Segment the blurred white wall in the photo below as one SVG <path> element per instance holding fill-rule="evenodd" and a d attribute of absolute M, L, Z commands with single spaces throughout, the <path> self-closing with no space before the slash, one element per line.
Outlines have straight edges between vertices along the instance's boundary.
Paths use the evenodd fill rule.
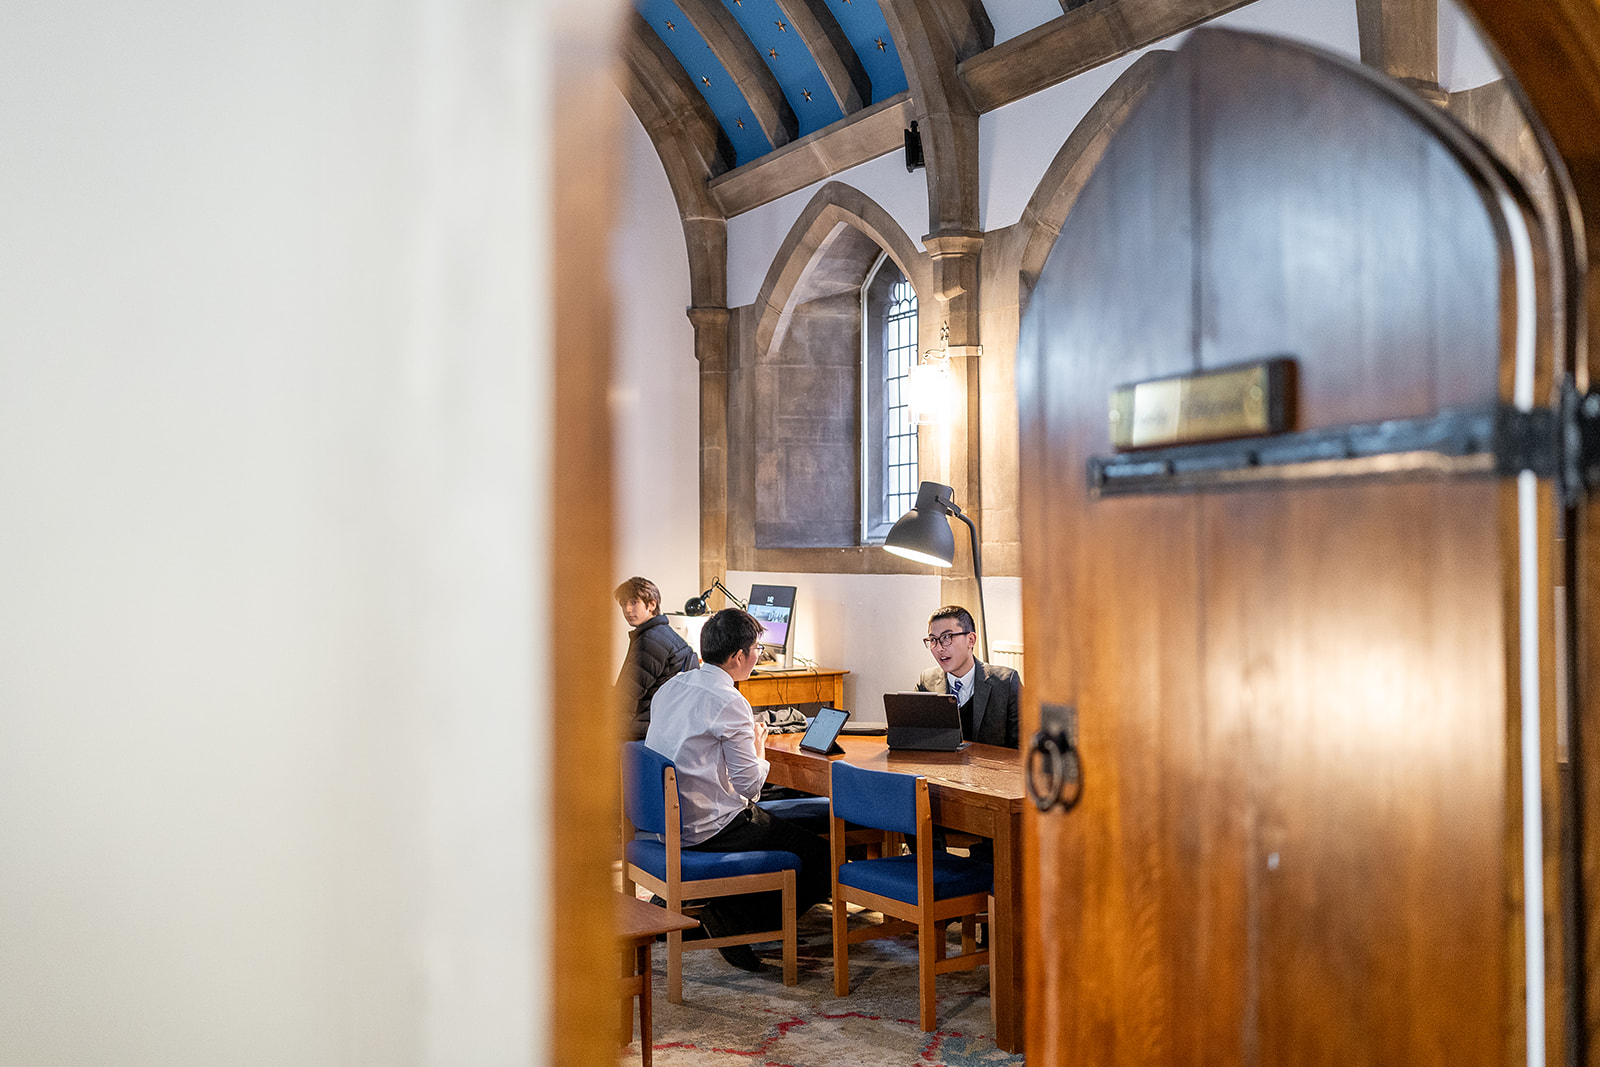
<path fill-rule="evenodd" d="M 691 301 L 684 234 L 667 178 L 650 140 L 618 94 L 623 147 L 618 176 L 620 192 L 612 274 L 617 308 L 613 384 L 609 397 L 615 436 L 616 531 L 613 556 L 617 582 L 635 574 L 647 577 L 661 588 L 664 611 L 681 610 L 686 599 L 699 593 L 699 383 L 693 329 L 685 311 Z M 618 662 L 626 643 L 627 626 L 617 612 Z"/>
<path fill-rule="evenodd" d="M 550 370 L 547 229 L 550 88 L 542 80 L 556 0 L 218 3 L 28 0 L 7 6 L 0 42 L 0 684 L 0 1063 L 30 1067 L 530 1064 L 542 1058 L 550 973 L 535 960 L 532 915 L 546 913 L 547 769 L 535 742 L 549 713 L 530 652 L 549 643 L 542 501 L 548 498 Z"/>

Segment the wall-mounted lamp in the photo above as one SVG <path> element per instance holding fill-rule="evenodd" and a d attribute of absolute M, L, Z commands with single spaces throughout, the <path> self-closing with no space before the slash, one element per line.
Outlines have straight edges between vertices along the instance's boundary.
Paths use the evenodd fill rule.
<path fill-rule="evenodd" d="M 950 380 L 949 325 L 947 321 L 941 328 L 941 347 L 923 352 L 917 365 L 910 368 L 907 375 L 906 411 L 908 420 L 914 425 L 924 425 L 948 422 L 950 414 Z"/>
<path fill-rule="evenodd" d="M 907 418 L 914 425 L 929 425 L 948 421 L 950 404 L 950 375 L 948 354 L 931 350 L 922 355 L 921 361 L 909 370 L 907 378 Z"/>
<path fill-rule="evenodd" d="M 924 480 L 920 485 L 917 498 L 912 508 L 895 523 L 884 542 L 884 549 L 906 558 L 944 568 L 952 566 L 954 558 L 954 538 L 949 521 L 952 516 L 961 520 L 969 529 L 980 609 L 979 614 L 982 660 L 988 662 L 987 627 L 983 593 L 979 539 L 975 526 L 954 502 L 952 487 Z"/>

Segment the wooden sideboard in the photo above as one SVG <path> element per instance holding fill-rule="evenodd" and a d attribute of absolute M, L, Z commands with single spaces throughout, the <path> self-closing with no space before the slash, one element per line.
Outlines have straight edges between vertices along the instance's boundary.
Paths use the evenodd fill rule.
<path fill-rule="evenodd" d="M 753 707 L 762 707 L 809 704 L 827 704 L 840 708 L 844 707 L 844 680 L 847 670 L 817 668 L 786 670 L 765 670 L 736 685 Z"/>

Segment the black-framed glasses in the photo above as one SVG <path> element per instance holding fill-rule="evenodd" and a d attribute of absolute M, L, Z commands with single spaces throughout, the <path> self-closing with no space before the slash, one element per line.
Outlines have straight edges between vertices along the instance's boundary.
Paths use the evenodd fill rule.
<path fill-rule="evenodd" d="M 931 650 L 936 647 L 943 649 L 949 647 L 950 643 L 959 636 L 976 632 L 975 631 L 959 630 L 945 633 L 937 636 L 931 635 L 924 638 L 922 643 Z"/>

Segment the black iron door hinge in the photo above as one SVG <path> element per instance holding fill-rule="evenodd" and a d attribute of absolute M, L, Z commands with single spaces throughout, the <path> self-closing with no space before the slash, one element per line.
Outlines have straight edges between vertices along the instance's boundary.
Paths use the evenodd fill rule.
<path fill-rule="evenodd" d="M 1428 418 L 1399 420 L 1097 456 L 1088 461 L 1088 487 L 1093 496 L 1184 492 L 1270 484 L 1429 474 L 1508 476 L 1526 471 L 1554 480 L 1562 506 L 1572 507 L 1582 493 L 1600 483 L 1600 393 L 1579 395 L 1569 379 L 1563 383 L 1556 407 L 1524 410 L 1508 405 L 1444 412 Z"/>

